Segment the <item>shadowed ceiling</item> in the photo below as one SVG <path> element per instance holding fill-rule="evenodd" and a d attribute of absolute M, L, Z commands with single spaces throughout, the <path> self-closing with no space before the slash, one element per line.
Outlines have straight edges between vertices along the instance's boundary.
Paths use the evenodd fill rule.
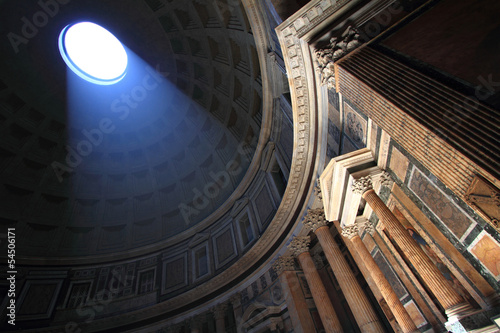
<path fill-rule="evenodd" d="M 0 40 L 1 61 L 0 66 L 0 222 L 3 228 L 16 226 L 19 255 L 54 257 L 105 254 L 142 247 L 170 239 L 204 220 L 227 200 L 240 183 L 251 161 L 260 132 L 262 87 L 255 42 L 243 9 L 234 1 L 144 0 L 65 1 L 45 10 L 36 0 L 0 2 L 0 35 L 7 37 Z M 96 22 L 111 31 L 126 46 L 135 63 L 123 81 L 113 86 L 97 86 L 84 82 L 67 71 L 57 49 L 57 38 L 62 28 L 71 23 L 85 20 Z M 107 131 L 96 134 L 104 118 Z M 89 134 L 94 133 L 91 149 L 83 143 L 90 141 Z M 31 31 L 26 22 L 37 23 Z M 153 74 L 153 68 L 164 75 Z"/>

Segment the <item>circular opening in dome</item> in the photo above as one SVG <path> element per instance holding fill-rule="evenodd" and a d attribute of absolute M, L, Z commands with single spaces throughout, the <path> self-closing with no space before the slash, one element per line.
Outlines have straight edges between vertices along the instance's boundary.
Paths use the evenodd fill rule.
<path fill-rule="evenodd" d="M 114 35 L 104 28 L 92 22 L 81 22 L 66 26 L 61 32 L 59 38 L 59 49 L 62 56 L 67 65 L 78 75 L 84 79 L 93 83 L 107 85 L 116 83 L 124 77 L 127 69 L 128 59 L 125 49 L 121 43 Z"/>

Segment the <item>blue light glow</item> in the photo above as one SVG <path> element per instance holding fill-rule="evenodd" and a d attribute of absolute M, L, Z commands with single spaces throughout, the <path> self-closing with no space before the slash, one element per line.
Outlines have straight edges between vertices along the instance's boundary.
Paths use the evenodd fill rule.
<path fill-rule="evenodd" d="M 116 83 L 122 79 L 126 74 L 128 59 L 125 49 L 118 39 L 107 30 L 96 24 L 89 22 L 82 22 L 69 25 L 62 30 L 59 37 L 59 49 L 62 56 L 68 67 L 79 76 L 86 80 L 96 84 L 107 85 Z"/>

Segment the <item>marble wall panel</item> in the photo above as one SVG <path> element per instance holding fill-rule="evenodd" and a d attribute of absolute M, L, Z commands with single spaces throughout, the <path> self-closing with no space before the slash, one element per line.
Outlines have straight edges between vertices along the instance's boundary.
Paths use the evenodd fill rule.
<path fill-rule="evenodd" d="M 471 244 L 468 248 L 469 252 L 473 254 L 489 272 L 489 273 L 495 277 L 498 282 L 500 279 L 500 244 L 492 237 L 485 231 L 482 231 L 478 236 Z"/>
<path fill-rule="evenodd" d="M 466 233 L 473 222 L 458 206 L 422 173 L 417 169 L 415 169 L 411 178 L 409 187 L 424 203 L 444 224 L 458 239 L 461 239 Z"/>

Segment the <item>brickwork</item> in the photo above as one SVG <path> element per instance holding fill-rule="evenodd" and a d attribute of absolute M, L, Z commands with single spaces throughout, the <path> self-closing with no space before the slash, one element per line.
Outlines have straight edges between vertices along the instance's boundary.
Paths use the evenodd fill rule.
<path fill-rule="evenodd" d="M 498 129 L 497 123 L 493 121 L 495 111 L 472 101 L 467 108 L 461 106 L 471 100 L 460 94 L 388 57 L 369 47 L 365 47 L 336 63 L 337 87 L 338 91 L 360 108 L 405 149 L 418 159 L 424 166 L 454 192 L 463 198 L 475 174 L 480 174 L 494 183 L 498 182 L 500 165 L 494 152 L 499 150 L 498 141 L 494 139 Z"/>

